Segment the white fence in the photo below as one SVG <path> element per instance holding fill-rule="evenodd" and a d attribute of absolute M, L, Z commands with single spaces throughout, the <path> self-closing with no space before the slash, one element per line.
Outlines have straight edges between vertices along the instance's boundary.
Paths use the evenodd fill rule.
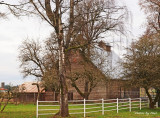
<path fill-rule="evenodd" d="M 147 107 L 148 107 L 148 99 L 144 98 L 135 98 L 131 99 L 131 98 L 124 99 L 120 99 L 116 98 L 118 99 L 111 99 L 103 100 L 105 99 L 93 100 L 76 100 L 68 101 L 69 105 L 69 113 L 72 114 L 83 114 L 85 118 L 87 114 L 95 112 L 101 112 L 103 116 L 105 111 L 116 111 L 117 113 L 121 110 L 126 109 L 131 112 L 133 108 L 134 109 L 137 108 L 141 110 L 142 108 Z M 59 110 L 59 101 L 37 101 L 37 110 L 36 117 L 38 118 L 38 116 L 43 115 L 52 115 L 56 114 Z M 157 103 L 156 105 L 158 105 Z"/>

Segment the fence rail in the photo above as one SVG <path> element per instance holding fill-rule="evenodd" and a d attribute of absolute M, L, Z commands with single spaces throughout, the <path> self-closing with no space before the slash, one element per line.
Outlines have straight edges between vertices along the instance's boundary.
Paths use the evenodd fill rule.
<path fill-rule="evenodd" d="M 135 98 L 131 99 L 131 98 L 124 99 L 120 99 L 116 98 L 118 99 L 111 99 L 103 100 L 105 99 L 91 100 L 76 100 L 68 101 L 69 105 L 69 110 L 70 114 L 83 114 L 85 118 L 86 116 L 86 114 L 96 112 L 101 112 L 103 116 L 104 114 L 104 112 L 107 111 L 114 111 L 114 110 L 118 113 L 120 110 L 127 109 L 131 112 L 134 107 L 134 109 L 136 108 L 140 109 L 140 110 L 145 107 L 148 107 L 149 105 L 148 99 L 142 98 Z M 53 115 L 57 113 L 59 109 L 60 105 L 59 106 L 59 101 L 38 101 L 37 99 L 37 104 L 36 117 L 38 118 L 38 116 L 43 115 Z M 156 107 L 158 107 L 158 104 L 156 104 Z M 45 112 L 48 111 L 48 113 Z M 42 104 L 43 103 L 45 104 Z"/>

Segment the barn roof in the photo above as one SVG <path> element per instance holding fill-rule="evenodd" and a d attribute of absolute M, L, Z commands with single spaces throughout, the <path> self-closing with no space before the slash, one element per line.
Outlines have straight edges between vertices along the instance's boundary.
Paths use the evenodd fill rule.
<path fill-rule="evenodd" d="M 38 92 L 38 90 L 36 85 L 31 85 L 36 82 L 24 82 L 22 85 L 19 86 L 19 92 L 25 92 L 25 93 L 35 93 Z M 40 85 L 40 92 L 44 89 L 44 87 L 42 87 L 41 82 L 38 82 L 39 85 Z M 37 82 L 36 83 L 37 83 Z M 44 92 L 44 91 L 43 92 Z"/>

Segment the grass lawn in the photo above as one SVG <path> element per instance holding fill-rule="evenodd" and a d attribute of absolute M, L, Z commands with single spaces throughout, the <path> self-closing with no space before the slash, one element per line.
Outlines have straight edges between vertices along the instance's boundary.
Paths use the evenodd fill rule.
<path fill-rule="evenodd" d="M 129 112 L 129 109 L 119 111 L 119 113 L 116 113 L 116 111 L 106 111 L 104 114 L 104 116 L 102 116 L 101 112 L 97 113 L 90 113 L 86 114 L 86 117 L 89 118 L 160 118 L 160 108 L 159 108 L 152 110 L 151 110 L 147 108 L 142 108 L 142 110 L 140 110 L 136 108 L 137 109 L 132 109 L 132 112 Z M 0 113 L 0 118 L 36 118 L 36 105 L 30 104 L 23 105 L 23 104 L 16 105 L 12 104 L 9 104 L 6 108 L 3 113 Z M 83 118 L 83 114 L 78 114 L 80 115 L 71 115 L 71 118 Z M 50 116 L 41 116 L 38 118 L 48 118 L 52 116 Z M 72 110 L 73 109 L 77 107 L 72 106 Z M 72 112 L 74 112 L 73 110 Z"/>

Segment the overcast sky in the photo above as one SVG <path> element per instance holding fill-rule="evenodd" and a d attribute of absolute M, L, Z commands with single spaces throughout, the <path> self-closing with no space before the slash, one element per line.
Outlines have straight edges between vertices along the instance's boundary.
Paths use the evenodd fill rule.
<path fill-rule="evenodd" d="M 27 18 L 29 17 L 19 19 L 15 18 L 12 16 L 11 16 L 7 19 L 0 19 L 0 82 L 4 82 L 7 84 L 12 83 L 10 84 L 17 85 L 21 84 L 25 81 L 31 81 L 32 79 L 30 78 L 24 79 L 19 71 L 18 53 L 18 48 L 24 39 L 29 38 L 38 39 L 42 40 L 49 36 L 52 30 L 52 29 L 47 23 L 43 22 L 39 19 L 33 18 Z M 128 7 L 129 11 L 131 11 L 132 15 L 132 29 L 129 30 L 132 31 L 133 35 L 134 36 L 130 36 L 130 38 L 137 38 L 143 31 L 142 25 L 145 21 L 145 17 L 143 13 L 138 5 L 138 0 L 123 0 L 124 4 L 126 4 Z"/>

